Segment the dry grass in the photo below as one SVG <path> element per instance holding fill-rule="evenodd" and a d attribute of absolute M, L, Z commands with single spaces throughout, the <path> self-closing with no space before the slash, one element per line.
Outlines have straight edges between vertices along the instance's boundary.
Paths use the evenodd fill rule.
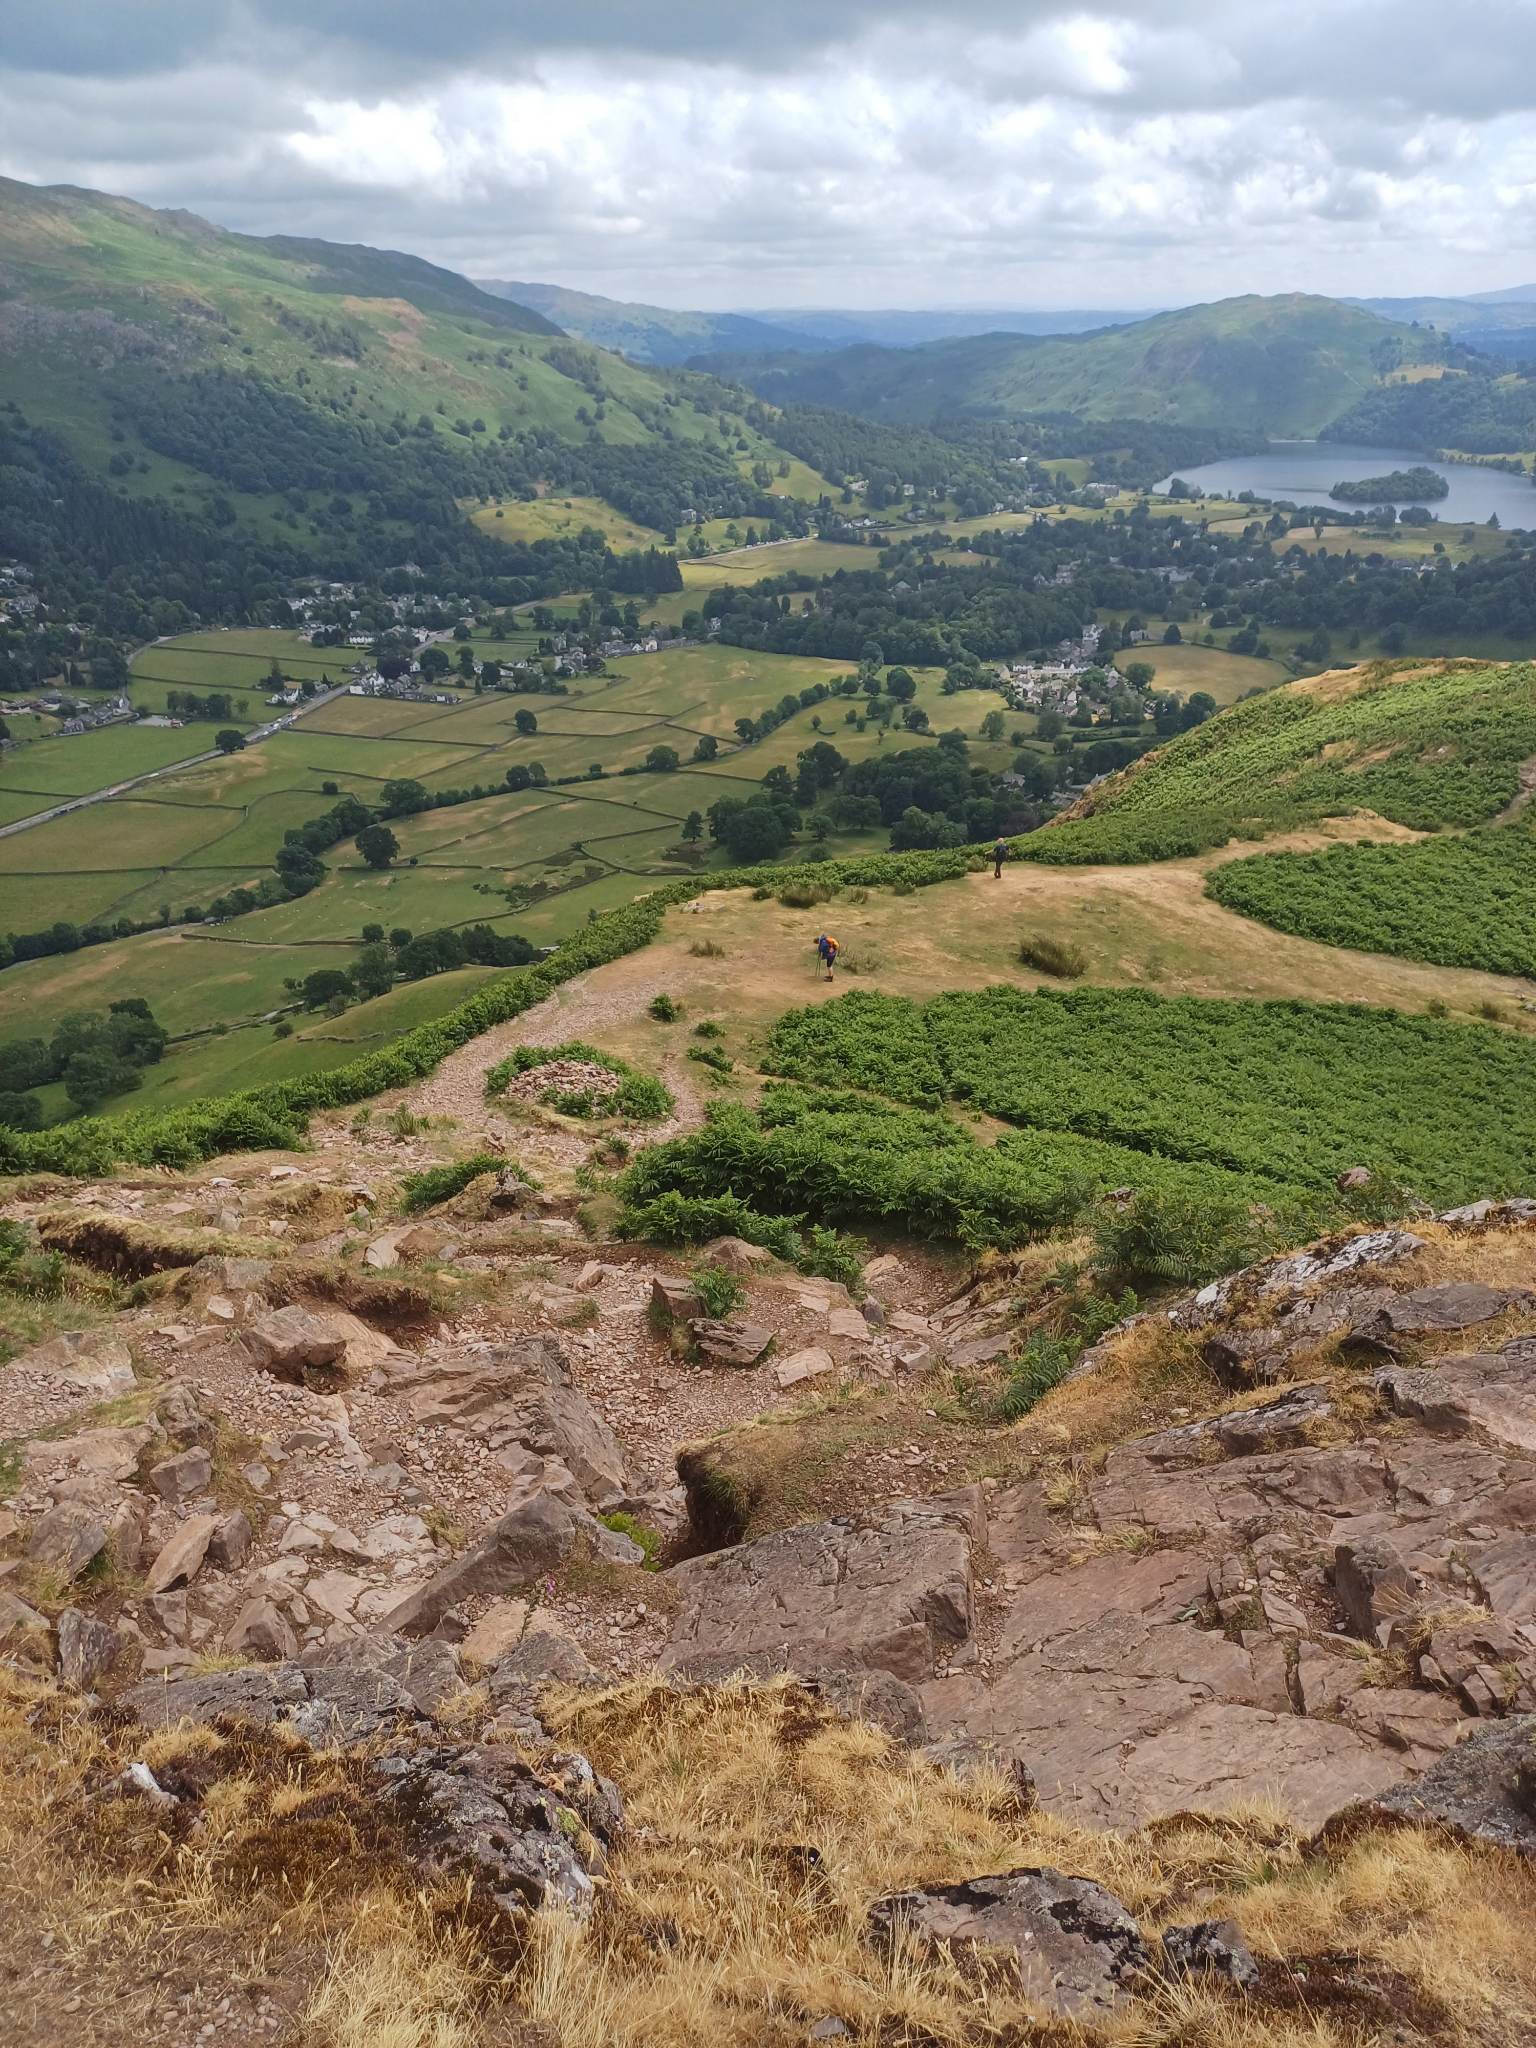
<path fill-rule="evenodd" d="M 191 2039 L 226 1999 L 237 2017 L 263 2008 L 279 2017 L 267 2038 L 307 2048 L 799 2048 L 816 2017 L 837 2014 L 859 2048 L 998 2048 L 1086 2038 L 1029 2011 L 1007 1972 L 903 1947 L 888 1956 L 863 1939 L 868 1903 L 884 1891 L 1041 1863 L 1097 1879 L 1123 1898 L 1150 1935 L 1173 1920 L 1235 1913 L 1263 1966 L 1263 1984 L 1249 2000 L 1206 1986 L 1155 1984 L 1103 2031 L 1112 2048 L 1360 2048 L 1390 2041 L 1493 2048 L 1534 2037 L 1536 1962 L 1528 1937 L 1536 1874 L 1512 1859 L 1458 1848 L 1412 1829 L 1364 1832 L 1314 1851 L 1274 1813 L 1170 1820 L 1121 1838 L 1022 1811 L 1000 1773 L 961 1782 L 916 1759 L 867 1726 L 840 1722 L 795 1684 L 679 1689 L 643 1681 L 606 1693 L 560 1693 L 548 1705 L 561 1737 L 622 1785 L 629 1828 L 590 1926 L 547 1916 L 516 1941 L 459 1891 L 422 1889 L 375 1820 L 355 1759 L 315 1755 L 280 1731 L 141 1733 L 89 1718 L 45 1688 L 0 1675 L 0 1907 L 7 1925 L 7 2044 L 162 2048 Z M 108 1787 L 134 1756 L 187 1801 L 169 1817 Z"/>
<path fill-rule="evenodd" d="M 1536 1961 L 1523 1934 L 1536 1880 L 1523 1866 L 1449 1846 L 1414 1831 L 1363 1834 L 1323 1861 L 1272 1812 L 1212 1820 L 1185 1817 L 1124 1837 L 1090 1832 L 1044 1815 L 1020 1816 L 1001 1777 L 960 1782 L 913 1759 L 871 1729 L 835 1722 L 794 1686 L 676 1690 L 641 1682 L 600 1697 L 568 1695 L 558 1710 L 562 1733 L 625 1788 L 632 1832 L 592 1938 L 579 1943 L 556 1931 L 533 1952 L 527 2004 L 565 2048 L 743 2048 L 803 2041 L 808 2020 L 836 2013 L 858 2043 L 922 2042 L 935 2048 L 1045 2038 L 1006 1979 L 907 1950 L 883 1959 L 862 1940 L 868 1901 L 886 1890 L 1042 1862 L 1100 1880 L 1153 1931 L 1174 1920 L 1234 1913 L 1266 1967 L 1260 1996 L 1239 2001 L 1211 1987 L 1163 1986 L 1107 2031 L 1118 2048 L 1346 2048 L 1393 2039 L 1396 2021 L 1412 2016 L 1430 2039 L 1463 2048 L 1515 2041 L 1536 2025 Z M 1334 1985 L 1347 1960 L 1358 1981 Z"/>

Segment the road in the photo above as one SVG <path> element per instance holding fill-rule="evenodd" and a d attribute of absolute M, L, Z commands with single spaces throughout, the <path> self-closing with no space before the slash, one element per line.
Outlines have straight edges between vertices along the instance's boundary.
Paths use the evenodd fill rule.
<path fill-rule="evenodd" d="M 220 758 L 219 749 L 211 749 L 138 776 L 80 796 L 71 797 L 53 807 L 0 827 L 0 838 L 13 835 L 100 802 L 119 797 L 169 776 L 179 775 L 192 766 Z M 247 748 L 276 732 L 290 728 L 302 714 L 321 707 L 347 691 L 349 684 L 343 683 L 308 700 L 298 709 L 251 731 L 244 739 Z"/>

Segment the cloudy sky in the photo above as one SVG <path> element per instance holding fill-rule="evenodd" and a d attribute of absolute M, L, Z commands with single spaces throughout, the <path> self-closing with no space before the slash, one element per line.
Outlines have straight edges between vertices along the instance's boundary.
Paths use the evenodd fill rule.
<path fill-rule="evenodd" d="M 1359 294 L 1482 290 L 1536 279 L 1536 0 L 835 0 L 50 0 L 5 0 L 0 47 L 0 172 L 32 181 L 88 184 L 255 232 L 292 232 L 405 248 L 481 277 L 535 278 L 678 306 L 1137 306 L 1296 288 Z"/>

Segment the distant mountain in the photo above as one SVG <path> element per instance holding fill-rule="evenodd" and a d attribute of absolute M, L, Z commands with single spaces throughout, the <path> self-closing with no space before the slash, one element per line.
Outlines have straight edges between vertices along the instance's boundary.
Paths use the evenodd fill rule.
<path fill-rule="evenodd" d="M 824 347 L 828 344 L 791 325 L 739 314 L 684 311 L 607 298 L 548 284 L 485 280 L 479 285 L 480 292 L 531 307 L 568 333 L 642 363 L 677 366 L 699 355 L 724 353 L 750 355 Z"/>
<path fill-rule="evenodd" d="M 1276 297 L 1248 296 L 1158 315 L 1123 327 L 1073 336 L 1041 337 L 998 333 L 898 350 L 861 346 L 813 358 L 781 358 L 768 365 L 738 364 L 739 374 L 767 399 L 830 406 L 876 418 L 927 423 L 946 417 L 994 418 L 1067 411 L 1092 419 L 1124 417 L 1194 426 L 1222 426 L 1282 436 L 1311 436 L 1402 366 L 1452 361 L 1465 351 L 1430 330 L 1383 320 L 1367 310 L 1309 294 Z"/>
<path fill-rule="evenodd" d="M 1092 310 L 987 310 L 967 311 L 845 310 L 793 311 L 753 314 L 754 319 L 774 320 L 829 345 L 844 346 L 867 342 L 889 347 L 913 347 L 930 341 L 999 333 L 1054 335 L 1089 331 L 1146 320 L 1155 309 L 1132 311 Z"/>
<path fill-rule="evenodd" d="M 1485 305 L 1512 304 L 1531 305 L 1536 304 L 1536 283 L 1509 287 L 1484 293 L 1469 295 L 1473 303 Z"/>

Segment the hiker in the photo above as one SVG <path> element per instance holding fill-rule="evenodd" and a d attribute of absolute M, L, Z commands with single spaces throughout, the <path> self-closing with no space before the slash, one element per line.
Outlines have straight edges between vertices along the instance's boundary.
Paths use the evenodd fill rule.
<path fill-rule="evenodd" d="M 994 865 L 994 879 L 1000 878 L 1004 861 L 1008 858 L 1009 852 L 1008 844 L 1004 838 L 998 837 L 993 849 Z"/>
<path fill-rule="evenodd" d="M 833 970 L 840 946 L 834 938 L 824 932 L 816 942 L 817 953 L 826 970 L 825 978 L 830 983 L 833 979 Z"/>

